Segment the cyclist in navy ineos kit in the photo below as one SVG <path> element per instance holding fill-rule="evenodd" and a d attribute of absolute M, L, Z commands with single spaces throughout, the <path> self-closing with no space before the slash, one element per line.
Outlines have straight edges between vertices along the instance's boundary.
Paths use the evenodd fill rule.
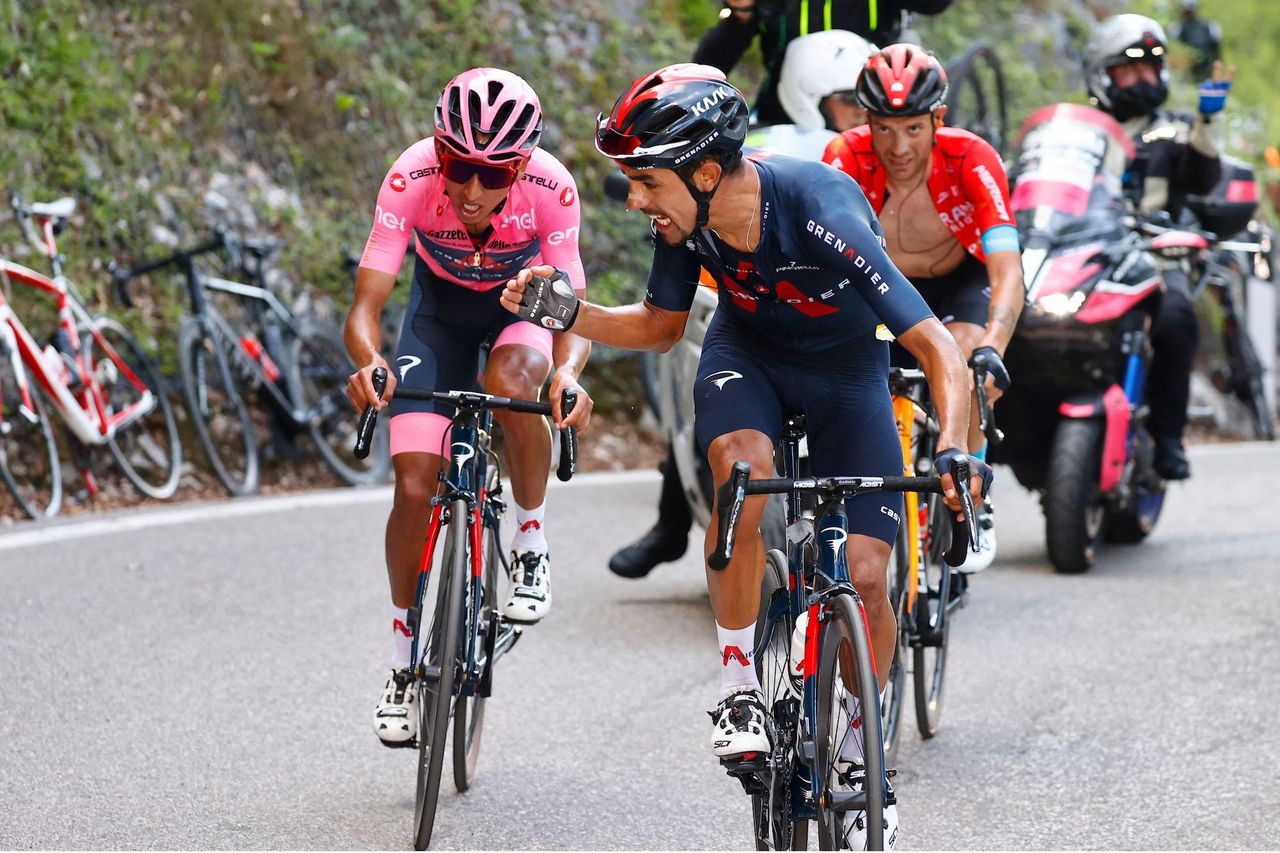
<path fill-rule="evenodd" d="M 787 413 L 804 411 L 814 475 L 900 475 L 901 455 L 887 384 L 888 350 L 875 331 L 882 322 L 924 366 L 943 427 L 935 467 L 943 474 L 947 503 L 958 511 L 959 499 L 948 472 L 966 451 L 970 375 L 955 341 L 885 254 L 879 226 L 857 183 L 827 165 L 756 153 L 742 157 L 748 110 L 742 95 L 712 67 L 682 63 L 638 78 L 597 126 L 596 148 L 617 162 L 630 181 L 628 207 L 650 215 L 656 240 L 646 299 L 642 303 L 609 309 L 578 299 L 551 266 L 523 271 L 507 285 L 501 300 L 507 309 L 548 327 L 623 348 L 667 350 L 681 338 L 703 265 L 720 281 L 719 307 L 706 334 L 694 392 L 697 439 L 709 457 L 716 482 L 726 481 L 735 460 L 746 460 L 756 478 L 773 476 L 773 449 Z M 720 702 L 714 712 L 713 752 L 721 757 L 769 749 L 760 687 L 751 658 L 765 556 L 758 528 L 765 497 L 747 498 L 733 558 L 726 571 L 706 574 L 719 637 Z M 866 603 L 878 671 L 887 671 L 895 646 L 895 620 L 885 589 L 886 570 L 902 507 L 901 496 L 876 493 L 847 500 L 850 533 L 846 545 L 853 583 Z M 978 501 L 989 483 L 990 468 L 972 459 L 970 490 Z M 713 521 L 703 554 L 714 546 Z"/>

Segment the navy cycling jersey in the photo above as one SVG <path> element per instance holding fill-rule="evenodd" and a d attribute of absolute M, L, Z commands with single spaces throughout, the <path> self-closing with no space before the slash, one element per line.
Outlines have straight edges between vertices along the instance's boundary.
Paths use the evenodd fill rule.
<path fill-rule="evenodd" d="M 756 168 L 761 181 L 760 216 L 761 236 L 755 252 L 737 252 L 706 229 L 676 247 L 658 240 L 648 283 L 647 301 L 661 309 L 684 312 L 691 308 L 702 266 L 718 281 L 719 305 L 756 334 L 796 352 L 819 352 L 871 333 L 882 322 L 897 336 L 932 314 L 922 298 L 886 255 L 881 227 L 858 184 L 838 170 L 824 164 L 752 152 L 746 166 Z"/>

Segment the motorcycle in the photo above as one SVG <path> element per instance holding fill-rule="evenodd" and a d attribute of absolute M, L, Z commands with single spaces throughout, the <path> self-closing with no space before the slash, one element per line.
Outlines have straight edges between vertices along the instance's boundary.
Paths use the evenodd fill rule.
<path fill-rule="evenodd" d="M 1018 381 L 1005 393 L 998 410 L 1006 438 L 991 450 L 992 461 L 1008 464 L 1023 487 L 1042 492 L 1048 555 L 1057 572 L 1080 573 L 1091 568 L 1100 542 L 1139 543 L 1153 530 L 1164 504 L 1166 484 L 1154 469 L 1155 446 L 1148 429 L 1144 390 L 1152 356 L 1150 330 L 1165 286 L 1155 258 L 1178 259 L 1204 248 L 1203 235 L 1168 228 L 1153 238 L 1142 233 L 1140 221 L 1126 214 L 1123 176 L 1135 148 L 1115 119 L 1095 109 L 1064 103 L 1033 112 L 1020 132 L 1011 203 L 1022 241 L 1027 302 L 1004 360 Z"/>

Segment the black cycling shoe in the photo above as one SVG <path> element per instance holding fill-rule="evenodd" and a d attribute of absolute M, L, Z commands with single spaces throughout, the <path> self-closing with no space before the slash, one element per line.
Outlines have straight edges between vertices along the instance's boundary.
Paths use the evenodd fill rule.
<path fill-rule="evenodd" d="M 608 562 L 609 569 L 615 574 L 623 578 L 637 579 L 645 577 L 657 564 L 676 560 L 683 556 L 688 546 L 688 531 L 679 533 L 656 526 L 636 542 L 615 552 Z"/>
<path fill-rule="evenodd" d="M 1158 439 L 1156 443 L 1154 465 L 1155 470 L 1163 479 L 1171 481 L 1184 480 L 1190 478 L 1190 465 L 1180 438 L 1171 437 Z"/>

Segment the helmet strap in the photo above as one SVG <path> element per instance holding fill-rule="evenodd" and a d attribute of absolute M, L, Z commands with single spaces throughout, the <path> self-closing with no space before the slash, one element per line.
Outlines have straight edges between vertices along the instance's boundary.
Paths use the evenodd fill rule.
<path fill-rule="evenodd" d="M 697 207 L 695 230 L 700 231 L 707 226 L 709 218 L 709 206 L 714 195 L 725 176 L 725 164 L 720 161 L 721 171 L 714 185 L 708 190 L 704 191 L 697 188 L 693 181 L 693 175 L 704 160 L 688 169 L 676 172 L 686 186 Z"/>

